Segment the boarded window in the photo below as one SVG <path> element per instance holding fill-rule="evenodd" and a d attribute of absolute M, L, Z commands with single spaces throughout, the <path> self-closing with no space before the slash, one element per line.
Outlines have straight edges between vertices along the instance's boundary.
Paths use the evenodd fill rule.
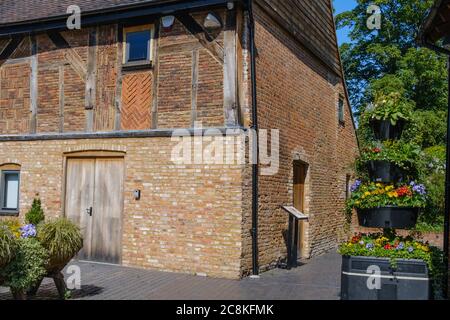
<path fill-rule="evenodd" d="M 344 105 L 344 98 L 341 94 L 339 97 L 338 106 L 338 115 L 339 123 L 342 124 L 345 122 Z"/>

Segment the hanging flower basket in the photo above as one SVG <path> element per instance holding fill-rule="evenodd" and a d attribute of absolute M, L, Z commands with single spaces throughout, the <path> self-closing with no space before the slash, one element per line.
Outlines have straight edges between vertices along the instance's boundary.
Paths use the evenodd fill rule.
<path fill-rule="evenodd" d="M 407 207 L 379 207 L 381 208 L 363 209 L 357 209 L 359 224 L 364 227 L 375 228 L 409 229 L 414 228 L 417 223 L 418 216 L 419 212 L 419 208 Z"/>
<path fill-rule="evenodd" d="M 372 128 L 376 139 L 381 141 L 392 140 L 396 140 L 400 138 L 403 132 L 406 122 L 403 120 L 398 120 L 394 125 L 391 120 L 379 120 L 373 119 L 369 122 Z"/>
<path fill-rule="evenodd" d="M 367 162 L 368 171 L 371 181 L 376 182 L 389 183 L 395 181 L 399 181 L 404 180 L 405 176 L 404 170 L 395 164 L 388 161 L 375 160 Z"/>

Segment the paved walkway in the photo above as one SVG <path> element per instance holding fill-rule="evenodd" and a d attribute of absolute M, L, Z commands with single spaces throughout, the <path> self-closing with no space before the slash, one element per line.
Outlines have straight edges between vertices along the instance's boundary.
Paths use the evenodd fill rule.
<path fill-rule="evenodd" d="M 331 253 L 308 261 L 303 266 L 289 271 L 278 269 L 262 274 L 259 280 L 247 278 L 240 281 L 234 280 L 215 279 L 188 275 L 145 270 L 114 266 L 89 263 L 77 263 L 81 268 L 82 289 L 73 291 L 72 299 L 109 300 L 166 300 L 276 300 L 280 299 L 305 300 L 334 300 L 339 299 L 340 287 L 340 271 L 341 263 L 340 256 L 335 253 Z M 57 297 L 56 289 L 52 281 L 45 279 L 35 299 L 53 299 Z M 0 287 L 0 300 L 12 298 L 9 292 L 8 288 Z"/>

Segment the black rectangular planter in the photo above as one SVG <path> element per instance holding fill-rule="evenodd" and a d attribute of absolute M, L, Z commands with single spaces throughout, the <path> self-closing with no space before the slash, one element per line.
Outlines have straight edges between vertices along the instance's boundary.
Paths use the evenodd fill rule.
<path fill-rule="evenodd" d="M 397 265 L 395 270 L 393 270 L 389 259 L 372 257 L 354 257 L 342 256 L 342 263 L 341 286 L 341 300 L 431 300 L 431 282 L 429 276 L 428 268 L 425 262 L 420 260 L 397 260 Z M 379 289 L 375 288 L 370 289 L 368 285 L 368 281 L 373 284 L 373 278 L 369 277 L 378 277 L 381 285 Z M 381 273 L 375 276 L 368 269 L 374 266 L 378 267 Z"/>

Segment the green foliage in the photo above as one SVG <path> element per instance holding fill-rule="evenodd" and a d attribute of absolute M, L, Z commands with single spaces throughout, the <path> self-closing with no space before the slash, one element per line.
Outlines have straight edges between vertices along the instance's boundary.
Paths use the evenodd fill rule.
<path fill-rule="evenodd" d="M 80 251 L 83 246 L 83 239 L 79 227 L 74 224 L 70 221 L 64 218 L 60 218 L 42 224 L 38 226 L 38 239 L 44 248 L 48 250 L 50 257 L 49 266 L 52 268 L 60 266 L 64 266 Z"/>
<path fill-rule="evenodd" d="M 370 183 L 361 183 L 359 186 L 355 187 L 350 198 L 347 202 L 347 211 L 348 213 L 355 209 L 368 209 L 391 206 L 421 208 L 425 207 L 427 199 L 426 193 L 422 186 L 419 185 L 419 188 L 414 188 L 410 185 L 400 185 L 396 186 L 392 184 L 387 184 L 368 182 Z"/>
<path fill-rule="evenodd" d="M 418 145 L 424 150 L 446 144 L 447 92 L 447 57 L 426 48 L 417 47 L 417 34 L 424 19 L 435 0 L 357 0 L 357 6 L 352 10 L 339 14 L 336 18 L 337 28 L 350 27 L 350 43 L 345 43 L 340 47 L 347 84 L 358 125 L 358 135 L 361 145 L 367 145 L 374 138 L 370 126 L 370 118 L 366 114 L 379 96 L 388 95 L 393 92 L 397 93 L 412 106 L 412 110 L 408 128 L 402 133 L 402 139 Z M 419 228 L 439 229 L 443 212 L 443 172 L 435 172 L 429 169 L 424 159 L 415 163 L 419 170 L 420 175 L 419 180 L 423 181 L 430 193 L 427 207 L 421 213 Z M 368 17 L 367 7 L 372 4 L 379 6 L 381 11 L 382 25 L 380 30 L 369 30 L 366 25 Z"/>
<path fill-rule="evenodd" d="M 48 259 L 48 253 L 36 239 L 32 238 L 20 238 L 16 240 L 17 244 L 17 248 L 15 257 L 5 268 L 1 270 L 1 275 L 4 279 L 5 285 L 11 287 L 11 289 L 15 291 L 28 289 L 45 276 L 46 272 L 45 265 Z"/>
<path fill-rule="evenodd" d="M 341 245 L 338 250 L 341 255 L 348 256 L 373 256 L 383 258 L 391 259 L 391 264 L 395 269 L 396 259 L 412 259 L 423 260 L 428 266 L 431 278 L 435 281 L 435 287 L 439 286 L 442 279 L 443 269 L 442 271 L 443 259 L 442 250 L 439 249 L 422 242 L 413 240 L 412 237 L 402 237 L 398 236 L 394 233 L 380 233 L 371 235 L 361 234 L 356 235 L 347 242 Z"/>
<path fill-rule="evenodd" d="M 1 226 L 2 225 L 6 226 L 15 238 L 19 238 L 21 235 L 21 230 L 20 232 L 21 224 L 19 220 L 20 219 L 15 218 L 13 219 L 9 219 L 1 222 Z"/>
<path fill-rule="evenodd" d="M 25 218 L 26 223 L 29 224 L 37 225 L 45 220 L 44 212 L 41 205 L 41 200 L 35 198 L 33 201 L 32 205 L 30 210 L 26 213 Z"/>
<path fill-rule="evenodd" d="M 425 60 L 435 60 L 437 55 L 427 49 L 418 49 L 416 43 L 417 34 L 422 22 L 428 11 L 432 6 L 435 0 L 358 0 L 357 6 L 353 10 L 340 13 L 336 18 L 337 28 L 351 27 L 349 36 L 351 42 L 341 46 L 341 54 L 352 103 L 358 110 L 363 110 L 370 99 L 364 92 L 372 81 L 379 79 L 386 75 L 391 74 L 404 75 L 407 79 L 407 74 L 400 71 L 406 69 L 412 71 L 415 86 L 425 89 L 420 94 L 426 99 L 430 91 L 439 93 L 442 83 L 430 79 L 438 79 L 445 75 L 445 68 L 441 69 L 439 64 L 435 65 L 431 62 L 420 62 L 425 57 L 429 57 Z M 380 6 L 382 18 L 382 25 L 380 30 L 369 30 L 366 25 L 369 15 L 366 10 L 371 3 Z M 429 70 L 428 76 L 422 77 L 424 66 Z M 407 97 L 411 97 L 415 94 L 411 92 Z M 427 104 L 436 105 L 431 100 Z M 408 84 L 407 87 L 408 91 L 412 89 Z M 433 88 L 430 83 L 437 85 Z M 442 73 L 437 74 L 436 70 Z"/>
<path fill-rule="evenodd" d="M 374 103 L 372 108 L 369 108 L 365 111 L 370 119 L 379 121 L 384 120 L 390 120 L 392 125 L 395 126 L 399 120 L 409 121 L 411 116 L 411 112 L 413 108 L 413 102 L 407 100 L 402 97 L 401 93 L 397 92 L 392 92 L 387 94 L 379 92 L 381 93 L 376 93 Z"/>
<path fill-rule="evenodd" d="M 399 167 L 409 171 L 415 171 L 415 166 L 421 154 L 421 150 L 418 145 L 411 143 L 407 143 L 401 140 L 393 141 L 388 140 L 383 142 L 372 142 L 362 149 L 361 155 L 357 162 L 358 164 L 359 171 L 365 170 L 365 166 L 368 161 L 388 161 L 395 164 Z"/>
<path fill-rule="evenodd" d="M 0 223 L 0 268 L 2 268 L 8 264 L 13 258 L 15 254 L 16 248 L 15 236 L 13 234 L 7 225 L 3 223 Z"/>

